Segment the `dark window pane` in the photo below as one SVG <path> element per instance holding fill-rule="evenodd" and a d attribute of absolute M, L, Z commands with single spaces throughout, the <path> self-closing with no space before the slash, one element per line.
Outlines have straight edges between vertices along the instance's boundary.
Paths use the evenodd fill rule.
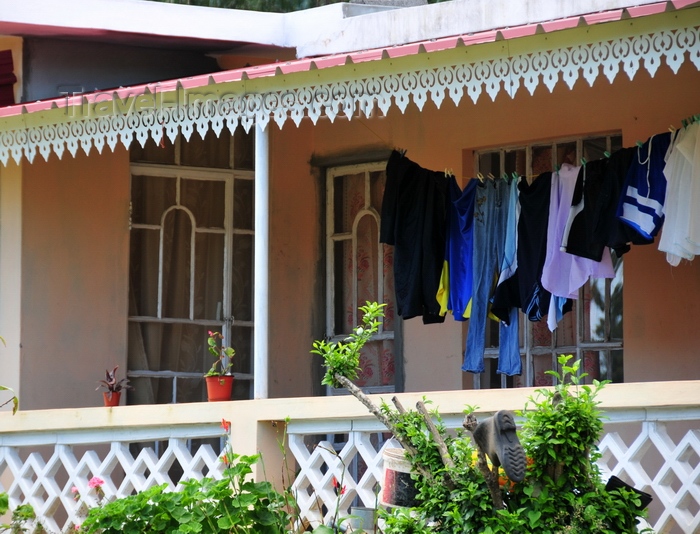
<path fill-rule="evenodd" d="M 160 225 L 162 216 L 166 209 L 174 205 L 176 201 L 176 179 L 163 177 L 141 176 L 132 176 L 131 183 L 132 221 L 135 224 L 143 224 Z"/>
<path fill-rule="evenodd" d="M 370 173 L 370 206 L 379 213 L 381 213 L 381 208 L 385 185 L 386 179 L 386 175 L 385 171 L 375 171 Z"/>
<path fill-rule="evenodd" d="M 569 142 L 571 143 L 557 144 L 556 156 L 556 165 L 560 166 L 566 163 L 573 165 L 577 165 L 581 164 L 577 156 L 576 142 Z"/>
<path fill-rule="evenodd" d="M 500 154 L 499 150 L 494 152 L 490 152 L 479 154 L 479 171 L 483 176 L 487 176 L 490 173 L 497 177 L 501 174 L 500 165 Z"/>
<path fill-rule="evenodd" d="M 574 301 L 574 309 L 570 312 L 565 314 L 557 325 L 555 332 L 556 342 L 556 347 L 571 347 L 576 345 L 576 312 L 575 310 L 576 304 Z"/>
<path fill-rule="evenodd" d="M 207 339 L 207 330 L 218 330 L 217 326 L 186 324 L 150 323 L 130 323 L 128 365 L 130 371 L 169 371 L 201 375 L 212 366 L 213 356 L 208 352 Z M 174 377 L 148 378 L 135 378 L 130 381 L 135 389 L 129 392 L 129 404 L 171 403 L 173 399 Z M 191 378 L 177 377 L 177 402 L 192 402 L 205 400 L 204 383 L 201 378 Z"/>
<path fill-rule="evenodd" d="M 234 319 L 248 321 L 252 321 L 253 293 L 252 289 L 253 273 L 253 236 L 244 234 L 234 234 L 233 239 L 233 254 L 232 277 L 232 310 Z"/>
<path fill-rule="evenodd" d="M 616 136 L 611 136 L 611 153 L 621 149 L 623 145 L 622 144 L 622 136 L 620 135 L 614 135 Z"/>
<path fill-rule="evenodd" d="M 157 312 L 158 292 L 158 275 L 160 234 L 159 230 L 141 229 L 132 229 L 130 236 L 130 301 L 129 316 L 156 316 Z"/>
<path fill-rule="evenodd" d="M 223 293 L 224 261 L 224 234 L 197 233 L 195 237 L 195 262 L 194 319 L 200 319 L 223 320 Z"/>
<path fill-rule="evenodd" d="M 251 363 L 253 358 L 252 352 L 253 348 L 252 342 L 253 338 L 253 328 L 242 326 L 234 326 L 231 330 L 232 338 L 231 345 L 236 351 L 233 361 L 233 365 L 232 369 L 234 373 L 239 373 L 252 374 L 253 371 Z M 235 379 L 234 384 L 233 393 L 232 397 L 237 400 L 251 398 L 251 386 L 252 382 L 249 380 L 243 380 Z"/>
<path fill-rule="evenodd" d="M 335 297 L 334 322 L 333 334 L 338 335 L 350 333 L 353 326 L 354 308 L 354 304 L 352 301 L 352 244 L 350 240 L 344 240 L 334 242 L 334 280 L 335 284 L 334 293 Z"/>
<path fill-rule="evenodd" d="M 379 301 L 379 257 L 378 224 L 375 218 L 370 215 L 365 215 L 359 221 L 357 228 L 355 270 L 353 274 L 357 283 L 357 290 L 355 310 L 369 301 Z M 361 321 L 361 312 L 357 311 L 356 325 Z"/>
<path fill-rule="evenodd" d="M 544 172 L 548 172 L 553 170 L 552 159 L 552 145 L 544 145 L 542 146 L 537 146 L 532 148 L 532 174 L 538 175 Z"/>
<path fill-rule="evenodd" d="M 163 263 L 162 267 L 163 275 L 162 289 L 163 317 L 178 318 L 189 318 L 191 262 L 191 238 L 193 229 L 190 218 L 187 213 L 180 209 L 176 209 L 169 212 L 165 218 L 163 250 Z"/>
<path fill-rule="evenodd" d="M 352 231 L 356 216 L 360 210 L 365 208 L 365 172 L 353 175 L 339 176 L 335 178 L 334 187 L 334 191 L 335 233 L 348 233 Z"/>
<path fill-rule="evenodd" d="M 253 230 L 254 224 L 254 181 L 243 179 L 236 179 L 234 183 L 234 216 L 233 225 L 235 229 L 249 230 Z"/>
<path fill-rule="evenodd" d="M 607 137 L 601 137 L 599 138 L 587 139 L 583 141 L 583 153 L 582 157 L 588 161 L 592 161 L 604 158 L 607 150 Z"/>
<path fill-rule="evenodd" d="M 181 179 L 180 204 L 188 208 L 193 214 L 196 224 L 198 228 L 224 228 L 225 206 L 225 181 L 205 180 Z"/>
<path fill-rule="evenodd" d="M 523 176 L 527 174 L 526 162 L 526 149 L 509 150 L 505 152 L 505 167 L 502 172 L 505 172 L 510 177 L 514 171 L 518 176 Z"/>
<path fill-rule="evenodd" d="M 534 386 L 537 387 L 550 386 L 554 385 L 554 377 L 546 373 L 554 368 L 551 354 L 546 354 L 544 355 L 533 355 L 534 379 Z"/>

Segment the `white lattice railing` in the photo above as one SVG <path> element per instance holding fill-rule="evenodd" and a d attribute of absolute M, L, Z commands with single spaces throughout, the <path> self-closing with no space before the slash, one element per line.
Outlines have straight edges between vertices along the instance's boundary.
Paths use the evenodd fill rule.
<path fill-rule="evenodd" d="M 105 480 L 104 490 L 107 500 L 167 482 L 173 489 L 182 477 L 221 476 L 222 466 L 217 457 L 218 439 L 222 436 L 221 418 L 232 421 L 232 447 L 240 454 L 264 453 L 266 474 L 281 487 L 285 461 L 279 451 L 279 441 L 283 439 L 285 420 L 289 459 L 297 462 L 294 484 L 302 516 L 313 525 L 329 518 L 338 502 L 340 516 L 347 514 L 351 506 L 375 507 L 382 478 L 382 449 L 397 444 L 353 397 L 327 397 L 228 402 L 224 403 L 33 411 L 16 414 L 0 413 L 0 491 L 8 491 L 12 508 L 26 501 L 34 506 L 43 525 L 51 532 L 61 532 L 80 522 L 84 509 L 71 490 L 75 485 L 87 507 L 97 503 L 97 497 L 87 485 L 93 475 Z M 700 531 L 700 381 L 609 385 L 599 398 L 609 419 L 600 446 L 602 456 L 600 463 L 605 477 L 614 474 L 654 497 L 650 510 L 649 524 L 659 533 L 694 533 Z M 426 394 L 440 411 L 448 427 L 460 427 L 462 408 L 467 404 L 480 406 L 480 417 L 501 409 L 521 409 L 532 389 L 440 392 Z M 423 394 L 400 394 L 403 405 L 412 407 Z M 339 499 L 334 481 L 345 490 Z M 200 447 L 189 447 L 200 440 L 209 440 Z"/>

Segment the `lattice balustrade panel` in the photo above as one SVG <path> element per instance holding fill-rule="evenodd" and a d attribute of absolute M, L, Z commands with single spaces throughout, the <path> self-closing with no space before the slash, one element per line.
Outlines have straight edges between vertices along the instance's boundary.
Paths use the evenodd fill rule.
<path fill-rule="evenodd" d="M 671 437 L 666 423 L 654 421 L 641 422 L 641 429 L 629 446 L 618 431 L 607 433 L 600 442 L 599 449 L 602 455 L 599 463 L 604 478 L 614 474 L 636 488 L 653 495 L 655 501 L 650 508 L 649 522 L 654 530 L 658 533 L 682 532 L 688 534 L 700 532 L 700 431 L 695 421 L 679 440 Z"/>
<path fill-rule="evenodd" d="M 667 432 L 665 424 L 658 422 L 643 422 L 629 447 L 617 431 L 604 434 L 599 447 L 602 455 L 599 464 L 603 481 L 615 475 L 634 487 L 653 495 L 654 499 L 650 508 L 648 523 L 639 527 L 650 526 L 658 533 L 675 533 L 694 534 L 700 531 L 700 433 L 695 422 L 683 422 L 690 427 L 679 441 L 674 441 Z M 376 439 L 377 433 L 365 432 L 349 432 L 346 442 L 335 445 L 326 439 L 309 446 L 311 436 L 302 434 L 289 434 L 290 448 L 298 464 L 298 474 L 293 486 L 298 498 L 301 514 L 311 525 L 329 522 L 337 512 L 339 517 L 346 516 L 357 495 L 359 506 L 376 507 L 383 478 L 383 448 L 400 446 L 393 438 L 378 448 Z M 367 467 L 360 477 L 355 476 L 350 466 L 359 457 Z M 340 496 L 334 481 L 342 480 L 345 491 Z"/>
<path fill-rule="evenodd" d="M 0 447 L 0 492 L 8 492 L 11 509 L 24 502 L 32 505 L 43 527 L 50 533 L 63 532 L 82 522 L 88 509 L 97 505 L 102 500 L 110 501 L 165 483 L 172 489 L 178 489 L 180 480 L 200 479 L 204 477 L 221 478 L 224 466 L 210 444 L 203 444 L 191 453 L 187 438 L 172 438 L 162 442 L 159 453 L 152 447 L 140 445 L 138 452 L 133 453 L 128 442 L 119 442 L 91 444 L 96 450 L 86 450 L 79 454 L 76 447 L 60 444 L 30 452 L 28 447 Z M 100 477 L 104 482 L 100 490 L 88 487 L 91 477 Z M 30 532 L 37 527 L 32 524 Z"/>
<path fill-rule="evenodd" d="M 321 524 L 330 524 L 336 512 L 340 518 L 348 515 L 350 506 L 358 499 L 358 506 L 374 508 L 378 507 L 379 491 L 383 475 L 382 453 L 386 447 L 401 447 L 394 439 L 383 441 L 382 434 L 375 432 L 355 432 L 347 433 L 347 441 L 335 444 L 327 440 L 318 441 L 302 434 L 289 434 L 289 447 L 296 460 L 298 467 L 298 473 L 292 487 L 297 500 L 302 518 L 314 526 Z"/>

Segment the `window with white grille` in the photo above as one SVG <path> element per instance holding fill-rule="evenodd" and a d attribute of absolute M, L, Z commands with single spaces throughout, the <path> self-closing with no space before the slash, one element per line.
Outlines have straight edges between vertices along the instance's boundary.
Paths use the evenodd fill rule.
<path fill-rule="evenodd" d="M 562 354 L 573 354 L 575 358 L 582 360 L 582 370 L 589 374 L 588 379 L 609 379 L 619 383 L 623 381 L 622 299 L 623 262 L 613 254 L 613 262 L 616 275 L 614 279 L 591 279 L 580 291 L 572 312 L 565 314 L 555 331 L 550 333 L 545 320 L 535 323 L 520 314 L 520 347 L 523 364 L 523 375 L 512 377 L 496 374 L 498 353 L 499 335 L 498 322 L 488 321 L 485 360 L 485 372 L 474 377 L 474 385 L 478 388 L 491 388 L 552 385 L 553 378 L 545 372 L 557 368 L 557 357 Z M 603 157 L 622 147 L 619 133 L 592 137 L 563 139 L 521 146 L 506 147 L 475 152 L 475 173 L 497 176 L 515 173 L 531 181 L 541 173 L 554 170 L 565 163 L 578 165 L 583 157 L 589 162 Z"/>
<path fill-rule="evenodd" d="M 398 320 L 395 316 L 393 274 L 393 247 L 380 243 L 379 238 L 381 205 L 386 179 L 386 162 L 376 163 L 336 167 L 327 170 L 326 225 L 326 265 L 327 279 L 326 336 L 332 340 L 342 340 L 362 318 L 358 308 L 368 301 L 374 301 L 386 304 L 384 321 L 378 332 L 363 350 L 360 363 L 361 370 L 356 383 L 365 390 L 372 392 L 395 391 L 396 353 L 395 332 Z"/>
<path fill-rule="evenodd" d="M 225 345 L 234 346 L 234 399 L 251 398 L 253 321 L 253 195 L 254 191 L 253 138 L 239 128 L 233 137 L 225 128 L 218 138 L 211 130 L 202 141 L 195 133 L 187 142 L 179 136 L 173 144 L 166 137 L 158 146 L 150 139 L 142 149 L 136 142 L 131 150 L 131 206 L 128 376 L 135 388 L 128 396 L 128 404 L 174 403 L 207 400 L 202 375 L 212 366 L 213 358 L 207 349 L 208 330 L 223 332 Z"/>

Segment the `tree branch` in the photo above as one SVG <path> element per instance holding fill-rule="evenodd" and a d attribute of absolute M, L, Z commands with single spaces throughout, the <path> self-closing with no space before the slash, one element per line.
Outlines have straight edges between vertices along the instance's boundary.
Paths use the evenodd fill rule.
<path fill-rule="evenodd" d="M 417 457 L 417 451 L 411 443 L 405 441 L 396 427 L 369 398 L 364 392 L 348 379 L 340 374 L 335 374 L 334 379 L 341 384 L 354 396 L 383 424 L 388 428 L 403 447 L 408 454 L 415 458 Z M 416 471 L 427 479 L 433 480 L 432 474 L 428 471 L 422 465 L 415 463 L 414 467 Z"/>

